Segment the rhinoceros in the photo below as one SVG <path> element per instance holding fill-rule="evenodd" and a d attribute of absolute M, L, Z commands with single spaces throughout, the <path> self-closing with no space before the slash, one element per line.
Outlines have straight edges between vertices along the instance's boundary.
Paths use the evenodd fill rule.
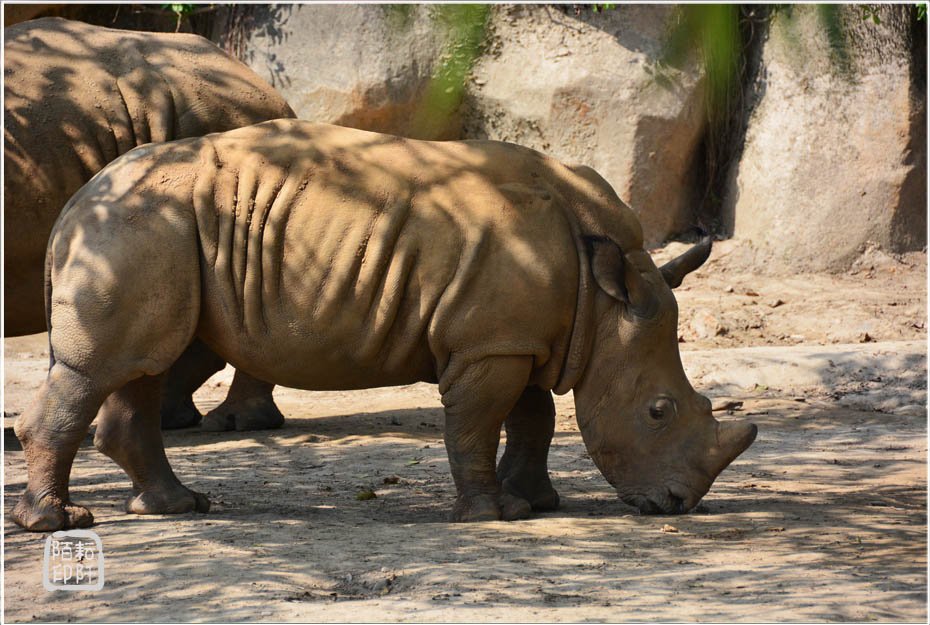
<path fill-rule="evenodd" d="M 604 179 L 587 167 L 570 167 L 530 149 L 495 141 L 427 142 L 296 120 L 278 120 L 224 133 L 137 148 L 107 166 L 70 200 L 53 232 L 47 259 L 51 368 L 32 408 L 15 422 L 28 464 L 28 486 L 12 515 L 26 529 L 45 530 L 92 524 L 92 513 L 69 500 L 68 482 L 73 457 L 102 403 L 94 444 L 129 473 L 134 489 L 126 509 L 133 513 L 170 513 L 209 509 L 207 498 L 184 487 L 168 466 L 158 425 L 159 377 L 195 337 L 238 368 L 260 379 L 306 390 L 353 389 L 425 382 L 437 383 L 445 413 L 444 437 L 457 496 L 451 512 L 453 521 L 512 520 L 559 505 L 546 467 L 555 414 L 552 394 L 573 390 L 578 423 L 591 458 L 622 499 L 646 513 L 683 513 L 699 502 L 719 473 L 755 440 L 755 424 L 715 421 L 709 401 L 692 388 L 681 366 L 677 340 L 677 304 L 670 287 L 707 258 L 708 241 L 659 269 L 644 250 L 641 225 Z M 495 467 L 502 423 L 508 432 L 504 456 Z"/>
<path fill-rule="evenodd" d="M 289 105 L 260 77 L 207 40 L 196 35 L 144 33 L 109 29 L 57 18 L 46 18 L 18 24 L 4 30 L 4 148 L 5 336 L 17 336 L 46 330 L 43 295 L 45 250 L 52 227 L 65 203 L 79 188 L 108 163 L 138 145 L 228 130 L 272 119 L 295 117 Z M 201 419 L 190 394 L 225 363 L 197 341 L 183 356 L 165 382 L 162 424 L 168 428 L 194 425 Z M 230 420 L 237 430 L 279 426 L 284 420 L 271 398 L 272 386 L 239 372 L 235 378 L 227 401 L 207 416 L 205 429 L 226 429 Z"/>

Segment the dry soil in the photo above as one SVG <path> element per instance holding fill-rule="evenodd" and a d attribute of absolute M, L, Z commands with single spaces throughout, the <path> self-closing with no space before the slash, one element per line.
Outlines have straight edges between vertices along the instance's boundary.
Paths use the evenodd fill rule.
<path fill-rule="evenodd" d="M 719 419 L 750 418 L 761 427 L 757 442 L 720 477 L 698 509 L 684 516 L 641 516 L 617 500 L 587 455 L 575 423 L 571 395 L 557 398 L 557 429 L 550 458 L 551 474 L 564 502 L 560 510 L 516 523 L 451 524 L 446 521 L 454 492 L 442 441 L 442 413 L 435 387 L 423 385 L 353 392 L 304 392 L 277 388 L 276 399 L 289 420 L 281 431 L 245 433 L 170 432 L 164 437 L 174 469 L 188 486 L 209 494 L 214 506 L 209 514 L 139 517 L 122 513 L 129 482 L 117 467 L 88 444 L 79 452 L 72 475 L 72 497 L 93 510 L 106 555 L 106 586 L 96 593 L 47 593 L 40 583 L 44 536 L 25 532 L 4 520 L 5 615 L 6 621 L 644 621 L 926 621 L 927 548 L 926 519 L 926 256 L 894 258 L 872 253 L 849 274 L 776 278 L 740 273 L 723 243 L 706 266 L 679 289 L 683 361 L 693 383 L 721 406 L 727 401 L 743 401 L 741 409 L 717 412 Z M 43 336 L 5 340 L 5 422 L 26 407 L 47 365 Z M 4 508 L 8 512 L 25 484 L 23 453 L 7 428 Z M 204 411 L 221 401 L 232 375 L 227 369 L 195 395 Z M 377 497 L 360 501 L 357 494 L 371 490 Z"/>

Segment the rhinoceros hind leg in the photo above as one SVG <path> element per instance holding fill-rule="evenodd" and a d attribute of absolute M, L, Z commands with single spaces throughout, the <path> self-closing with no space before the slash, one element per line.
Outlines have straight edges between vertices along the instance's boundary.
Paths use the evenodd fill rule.
<path fill-rule="evenodd" d="M 133 482 L 133 495 L 127 503 L 127 512 L 138 514 L 170 514 L 194 511 L 205 512 L 209 510 L 209 502 L 206 497 L 183 486 L 170 467 L 165 452 L 160 427 L 159 401 L 161 396 L 161 376 L 144 376 L 130 382 L 109 397 L 100 413 L 94 441 L 96 447 L 122 467 Z"/>
<path fill-rule="evenodd" d="M 22 444 L 27 465 L 27 489 L 12 511 L 12 519 L 23 528 L 33 531 L 47 531 L 88 526 L 93 523 L 93 516 L 87 509 L 71 503 L 68 485 L 73 460 L 106 393 L 80 372 L 61 363 L 52 366 L 33 404 L 15 423 L 15 432 Z"/>
<path fill-rule="evenodd" d="M 559 504 L 559 495 L 551 484 L 547 464 L 548 451 L 554 433 L 555 411 L 551 392 L 532 386 L 525 390 L 505 421 L 507 440 L 505 451 L 498 465 L 497 475 L 504 492 L 529 501 L 535 511 L 555 510 Z"/>
<path fill-rule="evenodd" d="M 163 405 L 161 412 L 161 427 L 166 430 L 181 429 L 193 427 L 201 423 L 203 416 L 197 408 L 191 396 L 187 396 L 182 398 L 177 398 L 168 406 Z"/>
<path fill-rule="evenodd" d="M 12 517 L 15 522 L 25 529 L 36 532 L 55 531 L 60 529 L 83 528 L 92 526 L 94 522 L 93 514 L 86 508 L 72 503 L 63 503 L 55 497 L 47 496 L 37 502 L 31 492 L 27 491 L 13 509 Z"/>
<path fill-rule="evenodd" d="M 286 419 L 274 402 L 272 392 L 274 385 L 257 379 L 237 370 L 226 398 L 221 404 L 205 415 L 201 428 L 208 431 L 225 431 L 229 430 L 246 431 L 281 428 Z"/>
<path fill-rule="evenodd" d="M 195 339 L 167 372 L 163 382 L 161 408 L 161 429 L 176 429 L 194 426 L 201 422 L 202 416 L 194 404 L 192 394 L 211 376 L 225 367 L 225 362 L 202 342 Z"/>
<path fill-rule="evenodd" d="M 502 492 L 496 476 L 495 464 L 502 423 L 525 387 L 532 363 L 529 357 L 492 357 L 469 365 L 450 382 L 441 381 L 440 388 L 445 409 L 445 441 L 451 469 L 458 494 L 452 513 L 452 521 L 513 520 L 529 516 L 531 509 L 530 503 L 518 496 Z"/>

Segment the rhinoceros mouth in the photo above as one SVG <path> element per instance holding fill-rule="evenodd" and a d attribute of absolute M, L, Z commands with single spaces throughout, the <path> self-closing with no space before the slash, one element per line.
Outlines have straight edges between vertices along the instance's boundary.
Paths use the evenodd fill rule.
<path fill-rule="evenodd" d="M 675 515 L 684 514 L 691 506 L 686 505 L 685 499 L 668 490 L 663 496 L 650 496 L 639 494 L 635 494 L 621 495 L 620 498 L 623 502 L 637 508 L 641 514 L 648 515 Z"/>

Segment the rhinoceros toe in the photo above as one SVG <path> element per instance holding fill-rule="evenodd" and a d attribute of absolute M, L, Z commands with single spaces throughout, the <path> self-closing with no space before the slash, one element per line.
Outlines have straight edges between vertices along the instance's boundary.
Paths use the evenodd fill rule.
<path fill-rule="evenodd" d="M 208 512 L 210 508 L 210 502 L 204 495 L 191 490 L 183 486 L 179 485 L 170 491 L 154 490 L 143 491 L 127 501 L 126 509 L 128 513 L 137 514 L 179 514 L 189 512 Z"/>
<path fill-rule="evenodd" d="M 535 477 L 535 479 L 524 479 L 528 476 L 513 472 L 511 475 L 502 479 L 501 486 L 503 491 L 515 497 L 528 501 L 533 511 L 552 511 L 558 508 L 560 501 L 558 493 L 552 486 L 547 474 L 543 473 L 541 477 Z"/>
<path fill-rule="evenodd" d="M 501 519 L 508 521 L 529 518 L 532 512 L 532 506 L 527 500 L 507 493 L 503 493 L 500 498 L 501 506 Z"/>
<path fill-rule="evenodd" d="M 532 507 L 526 500 L 506 493 L 497 496 L 485 494 L 469 496 L 459 496 L 453 509 L 452 516 L 452 522 L 475 522 L 504 520 L 508 521 L 527 518 L 531 515 Z"/>
<path fill-rule="evenodd" d="M 36 500 L 28 490 L 13 509 L 11 516 L 14 521 L 26 530 L 38 532 L 53 531 L 64 529 L 90 527 L 95 519 L 90 511 L 82 506 L 61 502 L 57 497 L 47 496 Z"/>

